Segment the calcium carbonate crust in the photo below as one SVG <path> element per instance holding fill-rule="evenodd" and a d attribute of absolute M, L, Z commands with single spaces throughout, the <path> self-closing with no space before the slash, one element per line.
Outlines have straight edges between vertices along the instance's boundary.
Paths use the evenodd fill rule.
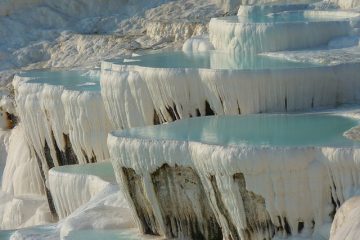
<path fill-rule="evenodd" d="M 349 198 L 359 193 L 359 180 L 358 165 L 360 153 L 359 148 L 323 147 L 284 147 L 219 146 L 200 143 L 169 140 L 153 140 L 119 137 L 115 131 L 108 138 L 108 144 L 113 165 L 119 181 L 139 226 L 143 233 L 158 234 L 168 237 L 175 237 L 195 238 L 200 236 L 206 239 L 216 238 L 235 239 L 270 239 L 274 237 L 299 236 L 308 237 L 322 235 L 322 228 L 330 225 L 337 208 Z M 186 216 L 192 216 L 191 221 Z"/>

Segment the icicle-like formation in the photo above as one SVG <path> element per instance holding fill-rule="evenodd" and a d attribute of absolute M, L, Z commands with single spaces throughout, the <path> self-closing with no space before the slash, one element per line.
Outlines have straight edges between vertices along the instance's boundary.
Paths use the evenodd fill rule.
<path fill-rule="evenodd" d="M 326 45 L 332 38 L 349 35 L 351 28 L 349 20 L 340 18 L 336 20 L 329 21 L 330 17 L 326 13 L 305 11 L 303 17 L 311 19 L 304 21 L 295 21 L 291 20 L 291 14 L 303 14 L 300 12 L 290 12 L 289 22 L 272 22 L 273 20 L 269 19 L 268 22 L 253 22 L 235 17 L 231 18 L 212 18 L 209 24 L 209 37 L 216 50 L 223 50 L 233 54 L 248 58 L 260 52 L 264 52 L 286 50 L 316 47 L 322 45 Z M 324 17 L 329 17 L 329 20 L 320 20 Z M 315 21 L 311 21 L 312 18 L 319 19 Z M 333 18 L 338 18 L 336 14 Z M 285 12 L 282 14 L 288 14 Z"/>
<path fill-rule="evenodd" d="M 91 162 L 102 161 L 109 158 L 108 150 L 105 144 L 108 132 L 112 130 L 110 123 L 106 114 L 103 102 L 99 92 L 82 92 L 66 90 L 62 94 L 61 99 L 64 107 L 65 115 L 65 122 L 68 127 L 69 139 L 73 150 L 77 158 L 79 163 L 87 163 Z"/>
<path fill-rule="evenodd" d="M 107 187 L 113 182 L 115 182 L 115 178 L 113 174 L 112 166 L 110 162 L 91 164 L 84 166 L 67 166 L 54 168 L 49 171 L 49 184 L 50 190 L 58 216 L 61 219 L 66 217 L 79 207 L 88 202 L 98 193 Z M 106 174 L 106 178 L 100 176 Z"/>
<path fill-rule="evenodd" d="M 360 77 L 356 73 L 360 63 L 351 63 L 334 66 L 320 66 L 305 68 L 295 68 L 264 70 L 224 70 L 202 69 L 172 68 L 155 68 L 136 66 L 127 66 L 108 62 L 104 62 L 102 66 L 101 85 L 105 107 L 115 129 L 120 129 L 145 125 L 151 125 L 195 116 L 214 115 L 227 115 L 257 113 L 262 112 L 281 112 L 312 109 L 324 107 L 333 107 L 343 103 L 358 103 L 360 99 Z"/>
<path fill-rule="evenodd" d="M 17 196 L 26 195 L 44 195 L 44 186 L 36 159 L 31 157 L 30 153 L 29 148 L 25 139 L 24 132 L 23 124 L 20 124 L 13 129 L 10 134 L 7 158 L 2 180 L 2 186 L 1 190 L 11 195 Z"/>
<path fill-rule="evenodd" d="M 26 78 L 17 76 L 14 80 L 15 91 L 17 107 L 17 111 L 24 125 L 27 139 L 30 146 L 41 161 L 45 175 L 47 170 L 55 166 L 78 163 L 83 163 L 99 161 L 109 158 L 108 151 L 105 145 L 107 132 L 111 130 L 109 121 L 107 119 L 100 93 L 96 92 L 83 92 L 67 90 L 59 86 L 28 82 Z"/>
<path fill-rule="evenodd" d="M 168 140 L 141 139 L 120 137 L 115 134 L 109 134 L 108 145 L 115 172 L 129 202 L 140 228 L 144 233 L 165 235 L 167 237 L 196 237 L 208 239 L 223 237 L 227 239 L 270 239 L 274 237 L 297 236 L 309 237 L 314 234 L 320 234 L 321 227 L 330 223 L 337 208 L 346 200 L 360 191 L 359 162 L 360 150 L 356 148 L 302 147 L 290 147 L 218 146 L 195 142 Z"/>
<path fill-rule="evenodd" d="M 41 224 L 46 224 L 53 221 L 45 195 L 45 189 L 41 174 L 39 170 L 38 164 L 35 158 L 31 157 L 29 149 L 24 134 L 24 130 L 21 123 L 9 132 L 10 138 L 9 136 L 7 150 L 1 154 L 5 154 L 6 162 L 2 180 L 2 185 L 0 193 L 0 229 L 12 229 Z"/>
<path fill-rule="evenodd" d="M 205 115 L 205 99 L 201 89 L 197 70 L 187 69 L 154 69 L 150 68 L 134 67 L 134 72 L 129 66 L 129 69 L 121 69 L 113 71 L 102 70 L 101 81 L 102 94 L 106 108 L 115 129 L 129 128 L 130 127 L 157 124 L 163 122 L 167 122 L 182 118 L 187 118 L 193 116 Z M 123 68 L 119 65 L 114 65 L 114 68 Z"/>
<path fill-rule="evenodd" d="M 101 76 L 101 91 L 106 111 L 112 124 L 115 129 L 120 129 L 141 126 L 153 124 L 154 114 L 154 107 L 147 87 L 145 83 L 137 72 L 129 71 L 125 71 L 118 74 L 114 74 L 109 71 L 102 71 Z"/>
<path fill-rule="evenodd" d="M 30 78 L 16 76 L 13 82 L 15 93 L 17 112 L 22 122 L 25 131 L 25 135 L 31 154 L 31 158 L 37 160 L 44 183 L 48 180 L 48 172 L 52 167 L 71 164 L 95 162 L 110 158 L 106 144 L 106 135 L 111 129 L 105 110 L 100 93 L 98 92 L 83 92 L 67 90 L 62 86 L 60 86 L 29 82 Z M 48 185 L 46 185 L 48 198 L 51 210 L 55 214 L 55 209 L 53 205 Z"/>

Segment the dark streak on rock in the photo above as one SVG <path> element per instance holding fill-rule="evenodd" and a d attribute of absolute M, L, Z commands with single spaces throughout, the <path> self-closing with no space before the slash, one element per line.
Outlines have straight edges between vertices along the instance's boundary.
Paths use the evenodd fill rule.
<path fill-rule="evenodd" d="M 283 220 L 284 222 L 284 228 L 286 232 L 290 237 L 291 234 L 291 229 L 285 216 Z"/>
<path fill-rule="evenodd" d="M 141 176 L 137 174 L 133 169 L 123 167 L 122 170 L 124 174 L 126 183 L 125 183 L 128 187 L 131 198 L 135 207 L 136 212 L 141 222 L 142 228 L 144 234 L 159 235 L 158 231 L 159 227 L 149 201 L 145 193 Z"/>
<path fill-rule="evenodd" d="M 234 240 L 240 240 L 240 236 L 239 236 L 236 228 L 232 221 L 229 213 L 223 202 L 222 197 L 217 186 L 216 180 L 215 176 L 211 176 L 210 179 L 212 186 L 213 189 L 215 193 L 216 203 L 221 213 L 225 218 L 227 222 L 231 232 L 231 236 L 229 236 L 229 239 Z"/>
<path fill-rule="evenodd" d="M 7 112 L 5 112 L 7 120 L 7 127 L 10 129 L 14 128 L 15 126 L 18 122 L 18 118 L 14 115 Z"/>
<path fill-rule="evenodd" d="M 200 110 L 197 108 L 196 111 L 196 115 L 197 117 L 201 116 Z"/>
<path fill-rule="evenodd" d="M 311 108 L 314 108 L 314 97 L 312 97 Z"/>
<path fill-rule="evenodd" d="M 69 135 L 63 134 L 64 141 L 65 143 L 65 151 L 61 151 L 57 145 L 55 139 L 53 132 L 51 132 L 52 139 L 54 143 L 54 148 L 56 153 L 56 157 L 60 166 L 66 165 L 77 164 L 78 164 L 78 160 L 77 157 L 73 151 L 71 143 L 68 136 Z"/>
<path fill-rule="evenodd" d="M 158 114 L 154 108 L 153 119 L 153 124 L 156 125 L 161 124 L 161 122 Z"/>
<path fill-rule="evenodd" d="M 241 115 L 242 113 L 241 114 L 241 110 L 238 100 L 237 102 L 238 110 L 238 114 Z"/>
<path fill-rule="evenodd" d="M 336 212 L 338 206 L 339 206 L 335 200 L 333 196 L 332 192 L 330 189 L 331 195 L 331 202 L 333 206 L 333 208 L 329 215 L 331 218 L 332 219 L 334 219 Z"/>
<path fill-rule="evenodd" d="M 243 200 L 244 208 L 246 215 L 247 228 L 244 230 L 245 238 L 250 240 L 255 238 L 256 234 L 260 233 L 264 235 L 264 239 L 271 239 L 275 234 L 275 227 L 272 222 L 270 216 L 265 207 L 265 202 L 264 198 L 246 189 L 246 184 L 245 179 L 242 173 L 237 173 L 233 175 L 234 181 L 237 185 Z"/>
<path fill-rule="evenodd" d="M 206 116 L 210 116 L 215 115 L 215 114 L 211 107 L 210 106 L 209 102 L 207 101 L 205 101 L 205 114 Z"/>
<path fill-rule="evenodd" d="M 45 141 L 44 149 L 45 159 L 47 163 L 48 167 L 49 170 L 54 167 L 54 161 L 51 155 L 49 146 L 47 142 Z"/>
<path fill-rule="evenodd" d="M 189 167 L 176 166 L 174 167 L 165 164 L 151 175 L 151 176 L 157 198 L 166 228 L 166 237 L 169 238 L 194 239 L 214 239 L 212 240 L 223 239 L 222 232 L 208 201 L 199 177 L 194 170 Z"/>
<path fill-rule="evenodd" d="M 81 151 L 86 161 L 86 163 L 92 163 L 96 162 L 96 158 L 94 153 L 92 151 L 92 154 L 90 158 L 86 153 L 85 150 L 81 149 Z"/>
<path fill-rule="evenodd" d="M 177 120 L 177 117 L 175 111 L 172 107 L 166 107 L 166 109 L 171 118 L 172 122 L 173 121 Z"/>
<path fill-rule="evenodd" d="M 67 164 L 77 164 L 79 163 L 76 155 L 73 150 L 72 145 L 70 141 L 69 136 L 67 134 L 63 134 L 63 136 L 65 143 L 65 152 L 63 153 L 65 160 L 66 158 Z"/>
<path fill-rule="evenodd" d="M 298 230 L 297 228 L 298 233 L 301 233 L 302 229 L 303 231 L 304 226 L 304 222 L 298 222 Z"/>
<path fill-rule="evenodd" d="M 51 194 L 50 190 L 47 188 L 45 183 L 46 181 L 45 170 L 44 172 L 43 166 L 41 160 L 35 150 L 32 151 L 35 153 L 35 157 L 37 161 L 41 176 L 44 184 L 45 190 L 46 195 L 50 211 L 52 215 L 55 219 L 58 219 L 58 217 L 54 204 Z"/>

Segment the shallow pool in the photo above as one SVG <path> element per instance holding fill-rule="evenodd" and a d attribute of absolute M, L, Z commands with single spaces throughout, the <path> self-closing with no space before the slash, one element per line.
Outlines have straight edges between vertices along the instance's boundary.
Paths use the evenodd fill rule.
<path fill-rule="evenodd" d="M 153 68 L 192 68 L 215 69 L 241 69 L 248 70 L 265 69 L 298 68 L 316 66 L 315 64 L 304 63 L 300 63 L 277 59 L 259 55 L 252 56 L 248 55 L 233 56 L 230 53 L 218 51 L 212 51 L 196 53 L 187 53 L 179 51 L 175 51 L 173 52 L 161 52 L 148 54 L 114 61 L 115 64 L 130 65 L 134 65 Z"/>
<path fill-rule="evenodd" d="M 63 173 L 80 174 L 97 176 L 108 182 L 114 182 L 116 181 L 114 171 L 111 162 L 103 162 L 99 163 L 84 164 L 78 165 L 66 165 L 58 167 L 53 168 L 52 171 L 62 172 Z"/>
<path fill-rule="evenodd" d="M 139 240 L 152 239 L 156 239 L 155 237 L 147 236 L 141 236 L 136 229 L 111 230 L 100 230 L 91 229 L 87 230 L 79 230 L 70 232 L 68 236 L 63 239 L 66 240 L 101 240 Z"/>
<path fill-rule="evenodd" d="M 344 132 L 357 125 L 359 121 L 344 117 L 325 114 L 254 114 L 256 115 L 238 116 L 216 116 L 195 118 L 177 121 L 169 124 L 138 128 L 117 132 L 116 136 L 133 138 L 171 140 L 204 142 L 203 143 L 219 145 L 235 145 L 276 146 L 287 146 L 291 147 L 298 146 L 350 146 L 357 145 L 357 142 L 350 140 L 343 136 Z"/>
<path fill-rule="evenodd" d="M 20 77 L 27 77 L 34 78 L 28 82 L 33 83 L 39 83 L 53 85 L 59 85 L 63 86 L 67 89 L 79 91 L 100 91 L 100 81 L 99 74 L 84 71 L 68 70 L 33 70 L 35 71 L 30 71 L 19 74 Z"/>
<path fill-rule="evenodd" d="M 0 240 L 6 240 L 10 239 L 11 235 L 16 231 L 14 230 L 0 230 Z"/>

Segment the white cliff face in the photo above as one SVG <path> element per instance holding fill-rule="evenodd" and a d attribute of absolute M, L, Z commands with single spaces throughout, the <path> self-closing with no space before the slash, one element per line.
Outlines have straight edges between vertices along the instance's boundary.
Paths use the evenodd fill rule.
<path fill-rule="evenodd" d="M 206 238 L 219 237 L 237 239 L 269 239 L 273 237 L 299 236 L 306 237 L 323 235 L 324 228 L 330 224 L 336 209 L 349 198 L 359 192 L 358 172 L 353 170 L 358 168 L 359 149 L 346 146 L 300 146 L 296 147 L 235 145 L 221 146 L 197 142 L 191 138 L 187 141 L 179 140 L 170 132 L 159 132 L 159 139 L 150 138 L 154 133 L 152 129 L 139 130 L 139 135 L 129 136 L 123 133 L 109 135 L 108 144 L 115 172 L 136 217 L 138 225 L 143 232 L 164 235 L 168 237 L 189 237 L 202 236 Z M 185 222 L 182 210 L 193 217 L 191 222 Z M 203 130 L 202 135 L 211 141 L 212 137 L 217 137 Z M 189 231 L 199 222 L 204 223 L 195 230 Z M 187 137 L 177 136 L 182 139 Z"/>
<path fill-rule="evenodd" d="M 167 122 L 193 116 L 232 114 L 245 114 L 263 112 L 280 112 L 319 108 L 324 107 L 335 106 L 340 103 L 356 103 L 360 100 L 355 74 L 359 64 L 352 63 L 335 66 L 317 66 L 305 68 L 289 67 L 283 69 L 261 70 L 225 70 L 178 68 L 155 68 L 115 63 L 104 63 L 101 79 L 102 96 L 108 113 L 115 129 L 154 124 L 161 122 Z"/>

